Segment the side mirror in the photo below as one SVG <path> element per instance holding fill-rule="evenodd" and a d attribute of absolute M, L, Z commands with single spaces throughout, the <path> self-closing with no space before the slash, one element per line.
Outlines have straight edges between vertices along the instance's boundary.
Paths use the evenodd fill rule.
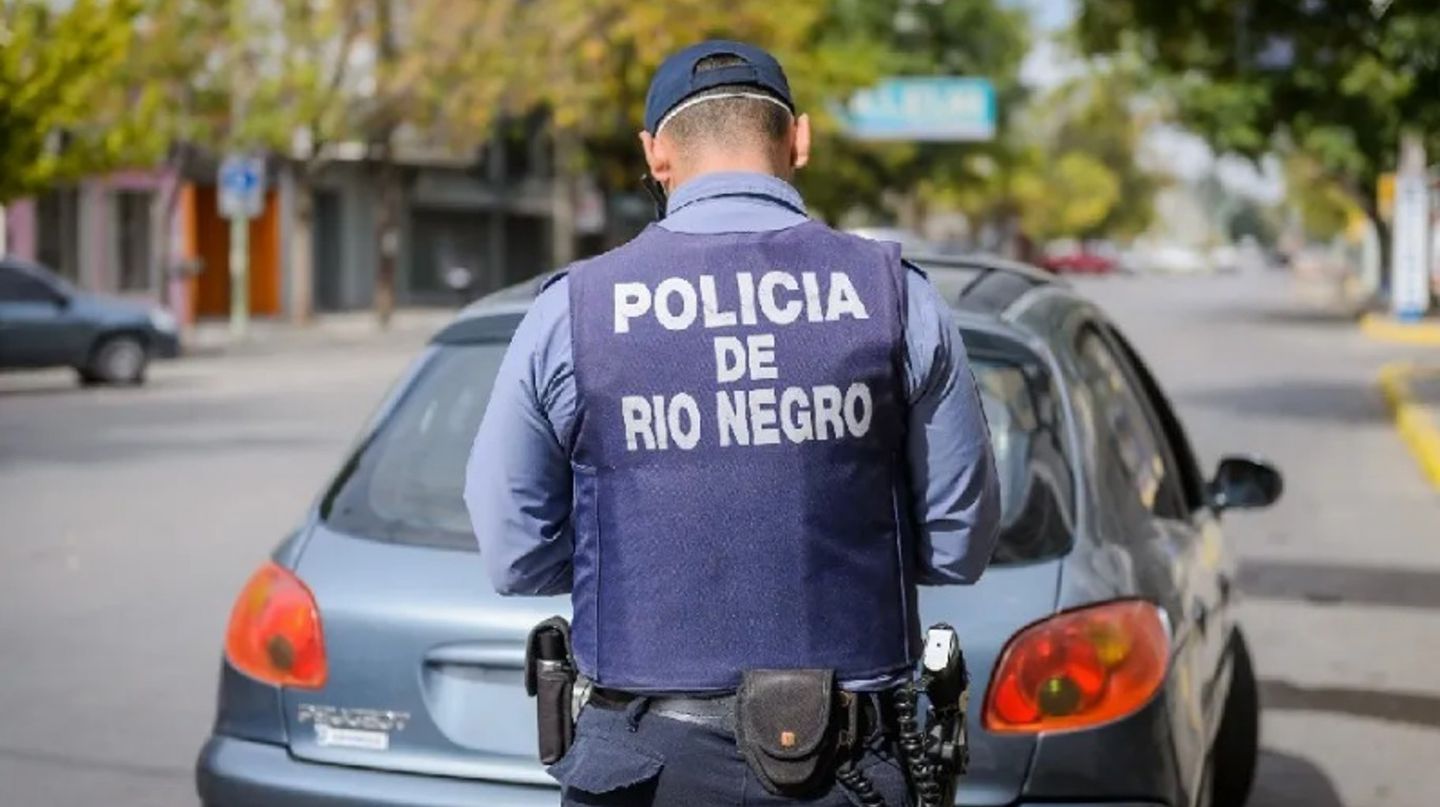
<path fill-rule="evenodd" d="M 1231 456 L 1221 459 L 1213 479 L 1209 484 L 1210 505 L 1217 511 L 1237 508 L 1250 509 L 1267 507 L 1279 499 L 1283 491 L 1283 477 L 1279 470 L 1266 461 L 1256 458 Z"/>

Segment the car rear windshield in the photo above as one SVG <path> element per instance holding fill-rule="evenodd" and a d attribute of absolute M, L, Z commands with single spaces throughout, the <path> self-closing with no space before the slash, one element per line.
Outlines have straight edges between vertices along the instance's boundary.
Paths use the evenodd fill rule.
<path fill-rule="evenodd" d="M 320 514 L 329 526 L 355 536 L 389 542 L 474 551 L 477 547 L 461 495 L 469 452 L 505 349 L 500 342 L 476 344 L 442 344 L 434 347 L 394 404 L 346 463 L 322 501 Z M 995 563 L 1040 559 L 1064 550 L 1069 544 L 1070 482 L 1048 397 L 1037 389 L 1035 375 L 1016 364 L 981 355 L 971 359 L 992 436 L 1001 483 L 1004 525 Z"/>

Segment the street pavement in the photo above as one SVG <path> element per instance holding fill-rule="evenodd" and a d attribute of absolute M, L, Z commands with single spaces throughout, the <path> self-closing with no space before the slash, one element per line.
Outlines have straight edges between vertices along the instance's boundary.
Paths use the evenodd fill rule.
<path fill-rule="evenodd" d="M 67 372 L 0 376 L 0 807 L 194 805 L 190 767 L 210 721 L 222 633 L 233 595 L 316 494 L 385 390 L 421 344 L 417 331 L 392 336 L 267 343 L 264 348 L 155 366 L 151 384 L 141 389 L 80 389 Z M 1418 807 L 1440 792 L 1440 519 L 1440 498 L 1429 492 L 1391 426 L 1372 378 L 1383 361 L 1417 354 L 1367 341 L 1347 322 L 1295 307 L 1283 275 L 1087 280 L 1080 288 L 1114 313 L 1173 396 L 1207 465 L 1226 452 L 1254 452 L 1275 460 L 1287 474 L 1286 497 L 1271 511 L 1227 516 L 1227 533 L 1243 560 L 1244 618 L 1265 687 L 1264 756 L 1254 807 Z"/>
<path fill-rule="evenodd" d="M 225 622 L 237 589 L 289 530 L 341 460 L 343 452 L 422 340 L 410 335 L 393 340 L 307 346 L 299 353 L 249 349 L 236 356 L 191 359 L 154 366 L 150 384 L 140 389 L 80 389 L 68 372 L 0 376 L 0 807 L 193 805 L 192 764 L 211 717 Z"/>

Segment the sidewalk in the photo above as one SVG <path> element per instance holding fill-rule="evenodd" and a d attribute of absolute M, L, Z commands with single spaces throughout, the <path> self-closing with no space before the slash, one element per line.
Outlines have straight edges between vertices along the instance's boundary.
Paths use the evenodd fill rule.
<path fill-rule="evenodd" d="M 1440 491 L 1440 364 L 1422 365 L 1395 363 L 1382 368 L 1379 383 L 1401 436 L 1432 486 Z"/>
<path fill-rule="evenodd" d="M 281 319 L 258 319 L 249 321 L 246 335 L 239 340 L 232 336 L 226 319 L 204 320 L 183 333 L 184 357 L 228 355 L 259 356 L 331 347 L 340 348 L 392 341 L 409 345 L 422 342 L 456 316 L 458 310 L 449 308 L 413 308 L 397 310 L 392 317 L 388 328 L 381 330 L 373 310 L 317 315 L 310 323 L 302 325 Z"/>

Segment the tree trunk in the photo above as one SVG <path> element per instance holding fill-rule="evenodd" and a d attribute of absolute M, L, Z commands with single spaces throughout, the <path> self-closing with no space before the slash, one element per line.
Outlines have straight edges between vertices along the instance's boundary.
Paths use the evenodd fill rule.
<path fill-rule="evenodd" d="M 557 269 L 567 266 L 575 260 L 576 221 L 575 182 L 578 158 L 578 146 L 573 133 L 561 131 L 555 134 L 552 194 L 552 268 Z"/>
<path fill-rule="evenodd" d="M 376 219 L 377 247 L 377 268 L 374 300 L 378 323 L 381 329 L 388 329 L 394 311 L 396 266 L 399 248 L 399 192 L 394 137 L 398 124 L 392 109 L 384 109 L 375 123 L 370 140 L 372 153 L 378 156 L 378 207 Z M 378 33 L 378 61 L 382 75 L 389 75 L 400 57 L 395 27 L 392 0 L 375 0 L 375 16 Z"/>
<path fill-rule="evenodd" d="M 313 319 L 314 247 L 314 195 L 310 171 L 306 165 L 291 169 L 293 178 L 293 217 L 290 249 L 291 299 L 290 306 L 292 321 L 297 324 L 309 324 Z"/>
<path fill-rule="evenodd" d="M 186 299 L 184 281 L 180 274 L 182 258 L 181 235 L 175 228 L 179 202 L 189 164 L 189 148 L 184 145 L 173 146 L 166 162 L 166 176 L 160 185 L 159 195 L 152 204 L 152 241 L 150 276 L 158 288 L 161 302 L 171 311 L 182 324 L 188 327 L 192 314 Z"/>
<path fill-rule="evenodd" d="M 396 268 L 399 250 L 400 194 L 397 168 L 394 163 L 388 143 L 383 150 L 378 173 L 379 181 L 376 225 L 378 258 L 375 291 L 375 309 L 379 326 L 383 329 L 389 328 L 395 306 L 395 290 Z"/>

